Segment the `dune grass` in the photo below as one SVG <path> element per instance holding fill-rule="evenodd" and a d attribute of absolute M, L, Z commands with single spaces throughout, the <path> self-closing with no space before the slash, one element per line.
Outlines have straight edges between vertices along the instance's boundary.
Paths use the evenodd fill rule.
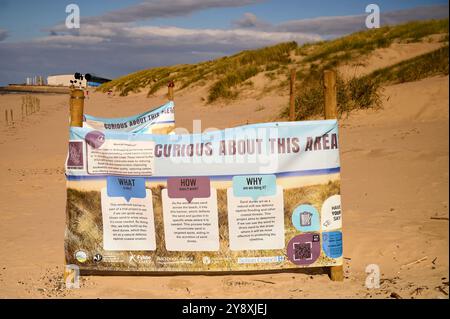
<path fill-rule="evenodd" d="M 331 64 L 341 61 L 345 61 L 350 59 L 356 55 L 366 54 L 378 48 L 382 48 L 390 46 L 394 41 L 403 42 L 419 42 L 425 37 L 433 34 L 448 33 L 448 19 L 442 20 L 432 20 L 412 22 L 400 25 L 390 26 L 386 26 L 376 29 L 365 30 L 334 40 L 320 43 L 316 45 L 309 45 L 298 48 L 297 52 L 305 56 L 304 62 L 313 62 L 321 60 Z"/>
<path fill-rule="evenodd" d="M 280 256 L 285 254 L 285 249 L 269 250 L 253 250 L 233 251 L 229 249 L 227 189 L 217 189 L 217 199 L 220 245 L 219 251 L 215 252 L 201 251 L 184 252 L 170 251 L 166 249 L 163 219 L 162 194 L 163 185 L 155 185 L 148 188 L 152 191 L 155 228 L 156 251 L 114 251 L 114 255 L 120 257 L 121 262 L 111 263 L 107 261 L 96 263 L 91 257 L 82 265 L 88 269 L 130 271 L 176 270 L 180 271 L 205 270 L 227 271 L 235 269 L 254 269 L 255 265 L 249 264 L 237 264 L 237 257 L 244 257 Z M 67 193 L 67 199 L 65 243 L 66 262 L 78 264 L 74 257 L 76 251 L 82 249 L 91 256 L 96 253 L 105 254 L 103 247 L 103 230 L 101 204 L 101 194 L 97 191 L 85 191 L 68 188 Z M 308 203 L 320 210 L 325 200 L 332 195 L 340 194 L 340 181 L 329 181 L 328 183 L 285 189 L 283 190 L 284 206 L 285 241 L 286 245 L 292 237 L 299 234 L 291 222 L 292 212 L 298 205 Z M 152 263 L 134 263 L 130 261 L 131 254 L 151 256 Z M 277 267 L 282 268 L 292 268 L 291 263 L 287 262 L 276 265 L 264 264 L 257 265 L 258 269 Z M 193 263 L 179 264 L 166 264 L 157 260 L 166 258 L 180 260 L 189 260 Z M 322 255 L 315 263 L 315 265 L 331 265 L 337 261 Z M 205 256 L 217 259 L 213 264 L 206 265 L 201 262 Z"/>
<path fill-rule="evenodd" d="M 294 42 L 288 42 L 272 46 L 254 50 L 243 51 L 229 57 L 225 57 L 212 61 L 189 65 L 179 65 L 164 67 L 159 67 L 137 72 L 124 76 L 102 85 L 99 90 L 105 92 L 111 89 L 119 92 L 121 96 L 126 96 L 131 92 L 136 93 L 144 89 L 148 89 L 148 95 L 152 95 L 171 80 L 175 81 L 179 89 L 183 89 L 200 81 L 208 79 L 215 81 L 209 91 L 208 101 L 212 102 L 220 98 L 233 98 L 237 96 L 238 92 L 231 91 L 251 77 L 268 68 L 274 70 L 291 62 L 290 54 L 298 45 Z"/>
<path fill-rule="evenodd" d="M 347 114 L 353 110 L 360 109 L 378 108 L 381 106 L 382 90 L 382 86 L 392 84 L 415 81 L 434 75 L 448 75 L 449 63 L 449 48 L 448 45 L 434 51 L 403 61 L 399 63 L 373 72 L 364 76 L 358 77 L 354 77 L 348 80 L 344 80 L 338 72 L 337 75 L 337 99 L 338 115 Z M 302 80 L 298 85 L 298 94 L 296 98 L 296 108 L 297 120 L 303 120 L 312 118 L 323 115 L 324 96 L 323 81 L 323 74 L 324 66 L 320 67 L 315 66 L 307 74 L 301 73 Z M 283 118 L 288 116 L 289 108 L 286 106 L 281 115 Z"/>
<path fill-rule="evenodd" d="M 369 77 L 365 78 L 353 78 L 349 80 L 344 80 L 338 72 L 336 82 L 337 94 L 337 102 L 338 116 L 342 116 L 343 114 L 347 114 L 353 110 L 360 109 L 377 108 L 381 106 L 381 88 L 380 84 Z M 296 120 L 304 120 L 319 117 L 323 117 L 324 107 L 324 97 L 323 72 L 319 72 L 309 76 L 299 84 L 299 89 L 295 100 Z M 281 113 L 281 117 L 288 117 L 289 109 L 287 106 Z"/>
<path fill-rule="evenodd" d="M 319 79 L 318 72 L 325 69 L 334 68 L 353 59 L 363 56 L 378 48 L 388 47 L 395 42 L 405 43 L 423 41 L 425 37 L 436 34 L 442 34 L 440 42 L 448 42 L 448 19 L 410 22 L 400 25 L 382 27 L 378 29 L 364 30 L 333 40 L 304 44 L 300 47 L 294 42 L 289 42 L 254 50 L 246 50 L 234 55 L 195 64 L 187 64 L 153 68 L 133 73 L 116 79 L 100 86 L 99 90 L 105 92 L 111 89 L 123 96 L 145 90 L 149 97 L 154 94 L 171 80 L 175 81 L 177 91 L 197 85 L 209 85 L 208 90 L 207 102 L 212 103 L 221 99 L 233 99 L 237 97 L 247 81 L 256 75 L 262 72 L 266 75 L 265 80 L 279 82 L 280 87 L 287 87 L 289 67 L 294 66 L 298 69 L 298 78 L 309 78 L 314 83 L 305 83 L 312 91 L 315 84 Z M 345 95 L 362 96 L 368 102 L 370 94 L 363 94 L 360 90 L 365 87 L 373 91 L 376 84 L 367 79 L 355 79 L 345 91 Z M 405 74 L 412 73 L 412 69 L 407 71 L 401 68 L 408 79 L 414 76 Z M 346 110 L 350 108 L 349 103 L 341 103 L 341 107 Z M 307 96 L 300 98 L 312 101 L 316 99 Z M 292 55 L 300 57 L 296 62 L 291 59 Z M 369 105 L 366 101 L 361 105 Z M 427 74 L 422 69 L 421 74 Z"/>
<path fill-rule="evenodd" d="M 448 45 L 433 51 L 401 62 L 392 66 L 380 69 L 364 77 L 365 78 L 369 78 L 381 84 L 391 84 L 415 81 L 438 74 L 447 75 L 449 74 L 449 47 Z"/>

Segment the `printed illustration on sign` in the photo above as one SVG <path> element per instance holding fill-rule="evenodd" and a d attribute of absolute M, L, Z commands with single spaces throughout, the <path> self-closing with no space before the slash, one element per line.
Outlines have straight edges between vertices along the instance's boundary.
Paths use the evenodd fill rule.
<path fill-rule="evenodd" d="M 167 124 L 160 109 L 158 113 L 111 119 L 91 118 L 99 128 L 71 127 L 68 153 L 66 163 L 67 193 L 65 242 L 64 247 L 66 264 L 75 264 L 84 272 L 93 274 L 205 272 L 242 271 L 279 271 L 305 267 L 325 267 L 342 265 L 343 261 L 341 228 L 325 230 L 323 227 L 340 227 L 340 200 L 330 204 L 340 191 L 339 150 L 332 141 L 338 141 L 337 120 L 264 123 L 194 134 L 150 134 L 172 126 L 174 121 Z M 330 221 L 322 227 L 321 208 Z M 309 140 L 313 140 L 312 146 L 305 150 Z"/>
<path fill-rule="evenodd" d="M 70 141 L 69 144 L 68 158 L 67 163 L 67 167 L 71 169 L 83 169 L 83 157 L 84 159 L 83 150 L 83 142 L 81 141 Z"/>
<path fill-rule="evenodd" d="M 314 263 L 317 259 L 319 257 L 321 248 L 320 245 L 320 235 L 317 233 L 308 233 L 295 236 L 289 241 L 287 249 L 287 255 L 289 260 L 295 264 L 300 265 L 308 265 Z"/>
<path fill-rule="evenodd" d="M 335 231 L 331 232 L 326 232 L 322 233 L 322 243 L 323 249 L 325 253 L 328 257 L 334 258 L 338 258 L 342 256 L 342 233 L 339 231 Z"/>
<path fill-rule="evenodd" d="M 341 207 L 341 199 L 340 195 L 333 195 L 325 200 L 322 206 L 321 213 L 321 218 L 322 230 L 334 230 L 342 228 L 342 221 L 341 214 L 342 216 Z"/>
<path fill-rule="evenodd" d="M 320 219 L 319 215 L 316 209 L 311 205 L 307 204 L 303 204 L 295 208 L 295 209 L 292 215 L 292 223 L 296 229 L 303 232 L 307 232 L 318 231 L 320 227 L 319 223 Z"/>
<path fill-rule="evenodd" d="M 105 141 L 105 134 L 99 131 L 91 131 L 85 136 L 85 140 L 87 144 L 91 146 L 92 148 L 96 149 L 102 146 Z"/>

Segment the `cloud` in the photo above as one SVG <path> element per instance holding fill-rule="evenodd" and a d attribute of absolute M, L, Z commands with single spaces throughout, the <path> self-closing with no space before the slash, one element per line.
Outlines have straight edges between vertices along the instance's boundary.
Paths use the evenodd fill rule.
<path fill-rule="evenodd" d="M 311 19 L 295 20 L 285 22 L 276 26 L 277 31 L 290 32 L 301 32 L 308 33 L 313 32 L 323 36 L 337 36 L 358 31 L 366 28 L 365 23 L 366 15 L 355 15 L 351 16 L 320 17 Z M 381 11 L 380 15 L 381 25 L 390 25 L 408 22 L 409 21 L 429 19 L 440 19 L 448 17 L 448 5 L 439 5 L 437 6 L 427 6 L 417 7 L 410 9 L 387 12 Z"/>
<path fill-rule="evenodd" d="M 0 28 L 0 41 L 1 41 L 5 40 L 8 36 L 9 35 L 7 30 L 3 29 Z"/>
<path fill-rule="evenodd" d="M 145 15 L 125 15 L 120 19 L 105 18 L 88 21 L 82 19 L 80 29 L 69 30 L 62 25 L 53 27 L 46 36 L 23 42 L 0 41 L 0 83 L 23 82 L 27 76 L 59 73 L 92 72 L 109 77 L 114 77 L 154 66 L 199 62 L 238 52 L 242 50 L 251 49 L 286 41 L 311 42 L 321 40 L 325 37 L 350 33 L 364 28 L 365 16 L 324 17 L 313 19 L 288 21 L 277 25 L 265 24 L 253 14 L 248 13 L 235 22 L 233 29 L 216 29 L 210 28 L 202 29 L 171 27 L 143 26 L 132 23 Z M 381 12 L 382 24 L 392 24 L 411 20 L 448 17 L 448 6 L 434 6 L 391 12 Z M 256 1 L 213 0 L 209 1 L 191 0 L 176 0 L 174 12 L 167 12 L 167 16 L 176 13 L 180 6 L 200 9 L 223 3 L 229 6 Z M 165 14 L 163 1 L 150 3 L 160 5 L 159 14 L 152 13 L 151 17 Z M 5 35 L 6 30 L 0 30 L 0 39 L 4 39 Z M 144 16 L 150 18 L 150 12 Z"/>
<path fill-rule="evenodd" d="M 241 18 L 234 21 L 233 20 L 233 25 L 239 28 L 263 28 L 271 26 L 271 24 L 265 21 L 258 19 L 256 15 L 252 13 L 245 13 Z"/>
<path fill-rule="evenodd" d="M 1 83 L 23 82 L 27 76 L 38 75 L 46 76 L 57 73 L 92 72 L 109 77 L 115 77 L 149 67 L 185 63 L 194 63 L 236 53 L 242 50 L 255 48 L 287 41 L 296 41 L 300 43 L 321 40 L 320 36 L 307 34 L 284 32 L 271 32 L 249 29 L 233 29 L 229 30 L 215 29 L 192 29 L 172 27 L 142 26 L 119 26 L 115 24 L 108 24 L 108 28 L 82 28 L 78 34 L 66 34 L 50 35 L 29 41 L 17 43 L 0 42 L 0 79 Z"/>
<path fill-rule="evenodd" d="M 446 5 L 423 6 L 410 9 L 381 13 L 381 23 L 385 25 L 390 24 L 397 24 L 415 20 L 436 19 L 443 19 L 449 17 L 449 8 L 448 4 Z"/>
<path fill-rule="evenodd" d="M 137 26 L 130 24 L 118 23 L 102 23 L 94 25 L 85 24 L 78 30 L 74 33 L 71 29 L 69 33 L 62 29 L 59 33 L 53 32 L 48 36 L 37 39 L 34 42 L 44 42 L 49 45 L 68 45 L 102 43 L 120 44 L 132 46 L 147 46 L 149 49 L 171 47 L 203 47 L 207 51 L 211 51 L 210 47 L 223 47 L 222 51 L 239 50 L 258 47 L 272 44 L 280 42 L 293 41 L 300 43 L 323 40 L 319 35 L 294 32 L 269 31 L 256 29 L 196 29 L 173 27 L 145 26 Z M 203 51 L 198 49 L 194 49 L 194 51 Z"/>
<path fill-rule="evenodd" d="M 100 16 L 86 19 L 86 22 L 131 22 L 155 18 L 183 16 L 196 11 L 214 8 L 239 7 L 261 2 L 264 0 L 174 0 L 170 1 L 164 0 L 157 0 L 153 1 L 149 0 L 125 8 L 112 11 Z"/>

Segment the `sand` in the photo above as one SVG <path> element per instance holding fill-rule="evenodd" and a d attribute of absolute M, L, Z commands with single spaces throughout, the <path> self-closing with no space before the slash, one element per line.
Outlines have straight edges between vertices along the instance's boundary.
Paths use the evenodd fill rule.
<path fill-rule="evenodd" d="M 389 67 L 398 63 L 436 50 L 445 45 L 446 44 L 439 41 L 443 35 L 433 35 L 427 40 L 422 42 L 410 43 L 394 43 L 390 46 L 386 48 L 380 48 L 375 50 L 367 56 L 365 55 L 352 61 L 351 63 L 338 67 L 338 70 L 345 79 L 352 79 L 350 78 L 366 75 L 378 69 Z"/>
<path fill-rule="evenodd" d="M 0 297 L 31 297 L 112 298 L 127 297 L 150 298 L 370 298 L 389 298 L 394 293 L 403 298 L 448 298 L 448 128 L 448 77 L 434 77 L 416 82 L 390 86 L 385 89 L 383 110 L 357 111 L 340 121 L 344 228 L 345 282 L 332 282 L 321 269 L 275 274 L 210 276 L 83 277 L 80 289 L 65 290 L 62 283 L 64 222 L 65 218 L 65 179 L 63 166 L 67 150 L 68 97 L 64 95 L 37 95 L 41 100 L 41 110 L 8 127 L 1 121 L 0 202 Z M 234 102 L 228 105 L 194 106 L 194 96 L 176 96 L 177 126 L 185 126 L 190 130 L 194 119 L 203 119 L 203 128 L 213 126 L 219 128 L 241 124 L 247 118 L 255 122 L 261 120 L 270 120 L 283 104 L 282 95 L 270 98 L 280 104 L 269 104 L 259 112 L 255 112 L 261 102 L 253 100 Z M 165 102 L 164 94 L 148 100 L 143 94 L 123 98 L 95 93 L 86 102 L 86 111 L 93 115 L 114 116 L 130 115 Z M 377 263 L 381 271 L 381 287 L 377 289 L 365 289 L 366 266 Z M 0 115 L 4 115 L 4 108 L 20 109 L 21 95 L 1 95 L 0 100 Z"/>
<path fill-rule="evenodd" d="M 68 136 L 68 95 L 33 94 L 40 99 L 40 111 L 21 119 L 21 94 L 0 95 L 0 244 L 0 298 L 128 298 L 400 298 L 448 298 L 449 286 L 448 163 L 449 99 L 449 76 L 438 76 L 414 82 L 385 87 L 382 108 L 378 110 L 358 111 L 340 120 L 341 176 L 343 208 L 345 278 L 344 282 L 332 282 L 321 268 L 278 274 L 203 276 L 157 276 L 139 277 L 89 276 L 81 278 L 81 289 L 66 290 L 62 281 L 64 265 L 64 234 L 66 191 L 64 171 Z M 207 87 L 196 86 L 176 93 L 176 126 L 188 131 L 230 127 L 238 125 L 276 120 L 288 101 L 288 88 L 269 91 L 268 80 L 262 75 L 253 78 L 253 84 L 235 101 L 206 104 Z M 142 112 L 167 102 L 164 88 L 150 99 L 143 93 L 122 97 L 90 92 L 85 102 L 85 113 L 105 117 L 128 116 Z M 364 67 L 341 69 L 344 73 L 366 74 L 371 71 L 435 49 L 442 44 L 430 43 L 403 44 L 378 50 L 368 57 Z M 377 289 L 366 289 L 366 266 L 377 264 L 381 272 L 381 286 Z M 5 110 L 14 112 L 14 124 L 5 125 Z"/>

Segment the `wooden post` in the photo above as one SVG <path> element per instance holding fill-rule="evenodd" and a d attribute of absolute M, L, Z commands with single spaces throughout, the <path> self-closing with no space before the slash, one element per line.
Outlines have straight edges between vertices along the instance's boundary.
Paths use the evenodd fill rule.
<path fill-rule="evenodd" d="M 83 123 L 84 105 L 84 94 L 83 90 L 79 89 L 71 89 L 69 102 L 70 108 L 70 127 L 82 127 Z M 71 273 L 67 269 L 65 262 L 64 271 L 63 275 L 65 284 L 67 282 L 67 278 Z"/>
<path fill-rule="evenodd" d="M 332 70 L 324 70 L 324 87 L 325 93 L 324 91 L 325 101 L 325 119 L 337 119 L 337 101 L 336 78 L 336 73 Z"/>
<path fill-rule="evenodd" d="M 6 108 L 5 110 L 5 122 L 7 126 L 8 124 L 8 112 Z"/>
<path fill-rule="evenodd" d="M 169 80 L 168 87 L 168 97 L 169 101 L 173 101 L 174 99 L 174 82 L 172 79 L 170 82 Z"/>
<path fill-rule="evenodd" d="M 70 96 L 70 126 L 77 127 L 82 127 L 84 110 L 84 92 L 79 89 L 75 89 L 71 91 Z"/>
<path fill-rule="evenodd" d="M 324 70 L 324 85 L 325 107 L 325 119 L 337 119 L 337 101 L 336 78 L 336 73 L 332 70 Z M 344 277 L 343 266 L 342 265 L 338 266 L 333 266 L 329 267 L 329 275 L 332 281 L 343 281 Z"/>
<path fill-rule="evenodd" d="M 13 111 L 11 108 L 10 111 L 11 124 L 14 125 L 14 122 Z"/>
<path fill-rule="evenodd" d="M 296 120 L 295 107 L 295 85 L 296 75 L 296 71 L 295 69 L 291 69 L 290 80 L 290 102 L 289 115 L 289 119 L 290 121 L 294 121 Z"/>

